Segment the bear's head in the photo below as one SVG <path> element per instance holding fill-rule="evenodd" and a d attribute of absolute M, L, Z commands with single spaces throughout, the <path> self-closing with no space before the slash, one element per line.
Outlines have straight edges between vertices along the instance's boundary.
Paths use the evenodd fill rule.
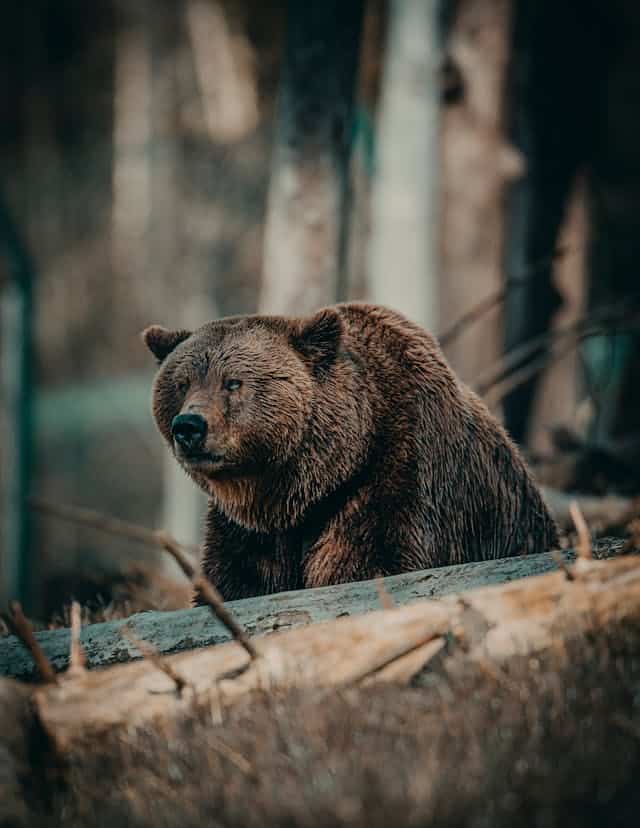
<path fill-rule="evenodd" d="M 339 445 L 346 427 L 345 442 L 354 444 L 348 423 L 354 419 L 351 409 L 343 425 L 339 388 L 350 385 L 353 365 L 340 357 L 344 332 L 342 319 L 336 309 L 326 309 L 306 319 L 258 316 L 232 317 L 206 324 L 194 332 L 151 326 L 144 331 L 143 340 L 160 364 L 153 391 L 153 413 L 158 427 L 180 464 L 206 492 L 216 495 L 235 481 L 276 480 L 279 469 L 294 477 L 305 466 L 299 488 L 309 487 L 309 497 L 314 500 L 324 492 L 313 492 L 314 466 L 322 465 L 336 452 L 333 474 L 340 478 L 340 462 L 346 462 L 354 447 Z M 319 432 L 327 448 L 309 446 Z M 332 413 L 332 399 L 338 400 Z"/>

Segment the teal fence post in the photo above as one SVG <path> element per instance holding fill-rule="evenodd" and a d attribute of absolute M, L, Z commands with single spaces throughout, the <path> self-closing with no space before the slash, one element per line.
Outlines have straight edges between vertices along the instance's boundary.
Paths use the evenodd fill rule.
<path fill-rule="evenodd" d="M 0 196 L 0 268 L 9 276 L 3 287 L 0 278 L 0 379 L 7 434 L 2 437 L 3 466 L 2 509 L 2 542 L 0 548 L 0 597 L 4 600 L 19 599 L 28 613 L 33 610 L 33 573 L 31 551 L 31 523 L 27 499 L 31 489 L 33 466 L 33 293 L 35 271 L 31 258 L 5 203 Z"/>

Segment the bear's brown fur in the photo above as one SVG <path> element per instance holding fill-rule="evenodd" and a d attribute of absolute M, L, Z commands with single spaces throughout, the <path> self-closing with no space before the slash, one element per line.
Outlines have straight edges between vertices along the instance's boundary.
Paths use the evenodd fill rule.
<path fill-rule="evenodd" d="M 153 391 L 153 410 L 157 425 L 185 469 L 210 496 L 203 564 L 204 572 L 227 599 L 363 579 L 423 568 L 542 551 L 556 543 L 556 528 L 517 449 L 480 399 L 456 379 L 432 335 L 391 309 L 365 304 L 344 304 L 324 309 L 308 319 L 256 316 L 233 317 L 209 323 L 193 333 L 151 326 L 144 333 L 145 342 L 161 364 Z M 208 427 L 203 453 L 191 461 L 175 445 L 170 427 L 175 416 L 186 413 L 204 416 Z"/>

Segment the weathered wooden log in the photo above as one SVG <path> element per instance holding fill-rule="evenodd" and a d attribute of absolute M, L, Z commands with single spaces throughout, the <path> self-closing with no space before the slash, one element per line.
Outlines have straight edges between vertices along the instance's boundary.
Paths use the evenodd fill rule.
<path fill-rule="evenodd" d="M 88 667 L 100 667 L 140 657 L 131 643 L 119 631 L 126 623 L 136 637 L 149 643 L 161 653 L 171 653 L 228 641 L 230 636 L 227 630 L 211 613 L 206 606 L 171 612 L 147 612 L 134 615 L 127 619 L 89 625 L 82 629 L 81 641 L 86 654 Z M 250 635 L 258 635 L 324 621 L 346 615 L 359 615 L 381 607 L 378 585 L 369 581 L 330 587 L 283 593 L 229 602 L 226 606 Z M 389 577 L 384 580 L 384 590 L 395 604 L 402 605 L 424 598 L 434 598 L 483 586 L 503 584 L 516 579 L 556 570 L 559 566 L 551 554 L 534 555 L 452 566 Z M 0 674 L 25 679 L 36 677 L 36 668 L 30 655 L 14 636 L 0 638 Z M 64 670 L 68 664 L 71 634 L 68 629 L 38 632 L 35 637 L 56 670 Z M 599 557 L 614 556 L 623 544 L 614 542 L 596 547 L 595 554 Z M 573 560 L 574 552 L 564 552 L 566 561 Z"/>
<path fill-rule="evenodd" d="M 21 826 L 26 823 L 28 812 L 27 803 L 24 796 L 23 781 L 30 773 L 29 760 L 29 736 L 33 713 L 30 703 L 31 687 L 8 679 L 0 679 L 0 826 Z"/>
<path fill-rule="evenodd" d="M 494 670 L 517 656 L 540 655 L 568 644 L 576 635 L 605 634 L 626 624 L 640 622 L 640 559 L 631 556 L 605 562 L 580 559 L 570 571 L 550 574 L 416 604 L 313 625 L 268 636 L 255 642 L 261 656 L 254 660 L 235 642 L 168 657 L 172 673 L 180 677 L 181 690 L 170 676 L 147 661 L 116 666 L 35 689 L 32 699 L 40 721 L 59 756 L 106 734 L 129 733 L 146 726 L 167 728 L 196 707 L 227 709 L 254 691 L 352 687 L 358 684 L 392 680 L 407 683 L 439 653 L 446 659 L 462 652 L 466 661 L 487 664 Z"/>

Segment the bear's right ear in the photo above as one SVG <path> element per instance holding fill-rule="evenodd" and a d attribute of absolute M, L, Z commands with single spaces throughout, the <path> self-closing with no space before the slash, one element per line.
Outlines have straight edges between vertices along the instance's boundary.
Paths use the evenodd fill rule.
<path fill-rule="evenodd" d="M 310 318 L 303 321 L 298 329 L 291 338 L 292 345 L 312 364 L 315 369 L 324 370 L 328 369 L 335 360 L 339 350 L 343 334 L 343 326 L 341 318 L 338 312 L 330 307 L 320 311 Z"/>
<path fill-rule="evenodd" d="M 142 338 L 145 344 L 156 358 L 159 364 L 174 350 L 176 346 L 187 339 L 191 334 L 191 332 L 184 330 L 171 331 L 159 325 L 153 325 L 142 331 Z"/>

